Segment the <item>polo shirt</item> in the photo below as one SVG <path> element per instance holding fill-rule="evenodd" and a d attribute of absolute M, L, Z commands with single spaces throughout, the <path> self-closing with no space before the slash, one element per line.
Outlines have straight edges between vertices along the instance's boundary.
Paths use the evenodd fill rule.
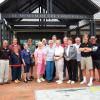
<path fill-rule="evenodd" d="M 84 48 L 89 47 L 87 48 L 92 48 L 92 44 L 90 43 L 82 43 L 80 46 L 80 48 Z M 85 52 L 81 51 L 81 56 L 83 57 L 87 57 L 91 56 L 91 52 Z"/>

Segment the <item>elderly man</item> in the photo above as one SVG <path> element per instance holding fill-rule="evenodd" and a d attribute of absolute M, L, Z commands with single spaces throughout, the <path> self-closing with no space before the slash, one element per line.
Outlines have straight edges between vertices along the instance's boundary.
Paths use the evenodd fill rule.
<path fill-rule="evenodd" d="M 32 61 L 30 67 L 30 79 L 33 80 L 34 78 L 33 71 L 34 61 L 34 57 L 35 45 L 32 44 L 33 42 L 31 38 L 27 40 L 28 48 L 31 54 L 31 57 Z"/>
<path fill-rule="evenodd" d="M 8 41 L 6 40 L 4 40 L 1 48 L 0 49 L 0 85 L 7 84 L 9 83 L 8 79 L 9 73 L 9 63 L 10 51 L 8 47 Z"/>
<path fill-rule="evenodd" d="M 79 49 L 80 45 L 81 45 L 81 41 L 80 37 L 76 37 L 75 39 L 75 43 L 74 46 L 76 47 L 77 51 L 77 66 L 76 79 L 78 82 L 78 71 L 79 73 L 80 83 L 83 79 L 83 77 L 81 67 L 80 60 L 81 62 L 81 53 Z M 79 68 L 79 72 L 78 70 Z"/>
<path fill-rule="evenodd" d="M 63 44 L 61 46 L 65 49 L 68 45 L 68 37 L 64 37 L 63 40 Z M 67 70 L 65 69 L 67 69 L 66 66 L 67 68 L 66 61 L 64 58 L 64 66 L 63 70 L 64 74 L 63 75 L 65 80 L 66 78 L 66 74 Z"/>
<path fill-rule="evenodd" d="M 100 80 L 100 44 L 97 44 L 96 40 L 98 39 L 94 36 L 91 36 L 90 41 L 92 44 L 92 53 L 93 65 L 93 69 L 94 79 L 95 77 L 95 69 L 99 70 L 98 71 L 99 77 L 99 82 Z"/>

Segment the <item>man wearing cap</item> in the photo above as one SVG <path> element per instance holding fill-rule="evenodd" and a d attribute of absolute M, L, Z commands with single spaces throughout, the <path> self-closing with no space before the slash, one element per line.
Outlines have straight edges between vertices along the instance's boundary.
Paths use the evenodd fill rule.
<path fill-rule="evenodd" d="M 98 39 L 94 36 L 91 36 L 90 41 L 92 45 L 92 52 L 93 66 L 93 70 L 94 80 L 95 78 L 95 70 L 97 67 L 99 78 L 99 82 L 100 80 L 100 44 L 97 44 L 96 40 Z"/>

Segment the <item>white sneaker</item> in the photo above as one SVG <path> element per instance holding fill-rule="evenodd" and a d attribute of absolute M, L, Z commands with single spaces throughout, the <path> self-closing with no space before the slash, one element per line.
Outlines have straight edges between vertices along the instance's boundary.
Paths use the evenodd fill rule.
<path fill-rule="evenodd" d="M 75 81 L 71 81 L 71 84 L 75 84 Z"/>
<path fill-rule="evenodd" d="M 93 84 L 94 83 L 90 82 L 88 84 L 89 87 L 93 86 Z"/>
<path fill-rule="evenodd" d="M 55 81 L 58 83 L 60 80 Z"/>
<path fill-rule="evenodd" d="M 41 80 L 39 79 L 36 80 L 38 81 L 36 82 L 41 83 Z"/>
<path fill-rule="evenodd" d="M 83 80 L 83 81 L 79 83 L 81 84 L 85 84 L 87 82 Z"/>
<path fill-rule="evenodd" d="M 44 78 L 40 78 L 42 79 L 40 80 L 44 82 L 46 80 Z"/>
<path fill-rule="evenodd" d="M 71 82 L 71 80 L 68 80 L 67 83 L 70 84 Z"/>
<path fill-rule="evenodd" d="M 58 80 L 60 81 L 56 83 L 58 84 L 62 84 L 64 82 L 60 80 Z"/>

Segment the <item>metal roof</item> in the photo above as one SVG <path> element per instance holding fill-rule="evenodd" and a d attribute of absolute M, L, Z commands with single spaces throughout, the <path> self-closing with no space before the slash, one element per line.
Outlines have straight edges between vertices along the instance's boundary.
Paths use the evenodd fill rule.
<path fill-rule="evenodd" d="M 52 13 L 57 14 L 82 14 L 93 15 L 98 12 L 99 12 L 99 7 L 90 0 L 53 0 L 52 4 L 53 10 L 52 8 Z M 47 0 L 6 0 L 4 2 L 0 4 L 0 12 L 3 13 L 31 13 L 40 6 L 44 7 L 43 8 L 47 10 L 46 3 Z M 79 21 L 80 20 L 77 20 L 73 19 L 75 20 L 59 19 L 59 21 L 63 22 L 69 25 L 70 25 L 71 22 L 73 22 L 73 24 Z M 9 20 L 13 21 L 11 20 L 16 21 L 21 21 L 17 19 L 9 19 Z M 42 1 L 42 3 L 40 2 Z M 6 20 L 8 20 L 7 18 Z"/>

